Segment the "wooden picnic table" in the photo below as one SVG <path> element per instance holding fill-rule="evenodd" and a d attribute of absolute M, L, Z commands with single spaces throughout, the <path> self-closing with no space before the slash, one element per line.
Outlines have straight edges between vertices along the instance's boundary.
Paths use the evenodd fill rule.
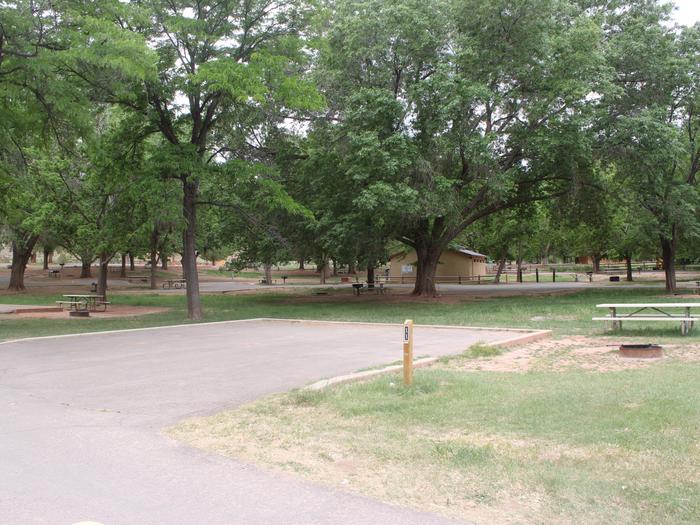
<path fill-rule="evenodd" d="M 595 305 L 599 308 L 608 308 L 609 314 L 604 317 L 594 317 L 593 320 L 602 320 L 610 323 L 612 329 L 622 329 L 622 321 L 680 322 L 682 336 L 690 333 L 695 321 L 700 321 L 700 315 L 691 313 L 692 308 L 700 308 L 700 302 L 693 303 L 608 303 Z M 630 312 L 620 312 L 617 310 L 629 310 L 634 310 Z"/>
<path fill-rule="evenodd" d="M 83 310 L 98 311 L 101 307 L 101 311 L 106 311 L 109 302 L 104 301 L 104 295 L 98 294 L 64 294 L 66 301 L 56 301 L 62 308 L 64 304 L 68 305 L 69 309 L 76 310 Z"/>
<path fill-rule="evenodd" d="M 181 278 L 182 279 L 168 279 L 163 281 L 162 286 L 163 289 L 170 288 L 174 288 L 178 289 L 187 287 L 186 286 L 186 280 Z"/>

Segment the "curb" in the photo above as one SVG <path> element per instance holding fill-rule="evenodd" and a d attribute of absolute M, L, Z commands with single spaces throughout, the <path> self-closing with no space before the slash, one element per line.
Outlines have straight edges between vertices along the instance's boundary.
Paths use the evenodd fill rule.
<path fill-rule="evenodd" d="M 347 374 L 318 381 L 304 387 L 300 390 L 317 391 L 337 385 L 358 382 L 394 372 L 402 371 L 403 365 L 391 365 L 378 369 Z M 539 330 L 522 335 L 484 344 L 484 346 L 493 347 L 508 347 L 526 343 L 545 338 L 549 338 L 552 334 L 552 330 Z M 414 368 L 422 368 L 429 367 L 441 359 L 437 357 L 430 357 L 416 360 L 413 363 Z M 526 329 L 492 329 L 500 331 L 517 331 L 522 332 Z M 446 326 L 416 325 L 417 326 L 436 328 L 451 328 Z"/>
<path fill-rule="evenodd" d="M 318 391 L 333 386 L 346 383 L 357 382 L 365 379 L 369 379 L 377 376 L 401 370 L 404 365 L 391 365 L 386 367 L 374 370 L 370 370 L 343 375 L 318 381 L 301 389 L 306 390 Z M 414 368 L 421 368 L 429 366 L 436 362 L 439 358 L 433 357 L 415 360 L 413 364 Z"/>

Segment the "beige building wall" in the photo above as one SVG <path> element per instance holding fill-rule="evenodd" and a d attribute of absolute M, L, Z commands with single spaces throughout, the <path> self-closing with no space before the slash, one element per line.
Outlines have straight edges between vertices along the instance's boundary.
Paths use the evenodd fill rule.
<path fill-rule="evenodd" d="M 436 277 L 473 277 L 486 275 L 486 261 L 484 257 L 475 257 L 453 250 L 446 250 L 440 258 L 436 272 Z M 407 280 L 415 278 L 416 274 L 416 266 L 417 258 L 415 250 L 411 250 L 404 254 L 398 254 L 390 259 L 390 270 L 389 274 L 392 280 L 403 278 Z"/>

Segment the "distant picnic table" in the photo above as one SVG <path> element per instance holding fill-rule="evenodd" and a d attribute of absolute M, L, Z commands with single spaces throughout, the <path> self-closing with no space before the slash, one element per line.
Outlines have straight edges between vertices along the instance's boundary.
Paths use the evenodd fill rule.
<path fill-rule="evenodd" d="M 131 275 L 126 277 L 127 282 L 142 282 L 147 283 L 150 279 L 150 275 Z"/>
<path fill-rule="evenodd" d="M 186 287 L 186 280 L 182 278 L 177 279 L 167 279 L 163 281 L 162 286 L 163 289 L 169 289 L 174 288 L 178 289 Z"/>
<path fill-rule="evenodd" d="M 87 310 L 92 311 L 106 311 L 107 307 L 110 303 L 104 300 L 104 295 L 96 294 L 64 294 L 63 296 L 67 300 L 57 301 L 55 302 L 62 308 L 66 305 L 70 310 L 83 311 Z"/>
<path fill-rule="evenodd" d="M 595 317 L 591 320 L 610 322 L 610 328 L 614 330 L 622 328 L 622 322 L 634 321 L 639 322 L 680 322 L 682 335 L 690 334 L 695 321 L 700 321 L 700 315 L 691 313 L 692 309 L 700 308 L 700 302 L 692 303 L 625 303 L 597 304 L 596 308 L 606 308 L 610 311 L 606 317 Z M 624 311 L 632 309 L 631 312 Z"/>

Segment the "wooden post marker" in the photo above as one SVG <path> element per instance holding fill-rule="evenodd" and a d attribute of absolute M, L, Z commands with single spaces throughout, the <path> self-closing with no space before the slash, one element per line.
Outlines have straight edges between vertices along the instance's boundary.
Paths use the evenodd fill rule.
<path fill-rule="evenodd" d="M 411 386 L 413 382 L 413 320 L 406 320 L 403 327 L 403 380 L 405 386 Z"/>

